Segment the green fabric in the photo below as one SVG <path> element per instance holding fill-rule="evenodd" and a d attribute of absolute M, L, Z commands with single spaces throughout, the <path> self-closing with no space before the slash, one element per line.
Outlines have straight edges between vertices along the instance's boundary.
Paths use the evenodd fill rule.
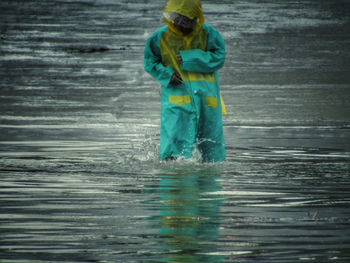
<path fill-rule="evenodd" d="M 162 27 L 155 32 L 152 37 L 148 39 L 145 46 L 144 59 L 144 69 L 162 85 L 160 86 L 168 86 L 170 81 L 171 77 L 175 71 L 171 66 L 163 66 L 161 59 L 161 53 L 159 47 L 159 43 L 162 36 L 168 29 L 167 27 Z"/>
<path fill-rule="evenodd" d="M 218 70 L 223 67 L 224 62 L 226 53 L 225 52 L 225 44 L 218 31 L 212 27 L 204 23 L 204 29 L 207 33 L 207 51 L 202 50 L 198 49 L 185 50 L 179 51 L 183 61 L 182 69 L 186 71 L 201 72 L 214 72 Z"/>
<path fill-rule="evenodd" d="M 181 50 L 180 53 L 184 63 L 178 67 L 177 65 L 164 65 L 164 58 L 162 54 L 161 46 L 171 49 L 171 43 L 165 42 L 173 38 L 165 38 L 170 34 L 168 26 L 163 27 L 157 30 L 147 41 L 145 49 L 144 64 L 145 70 L 151 74 L 161 85 L 161 122 L 160 155 L 163 160 L 169 157 L 179 157 L 190 158 L 195 147 L 199 149 L 205 162 L 216 162 L 225 160 L 225 144 L 223 135 L 221 105 L 218 73 L 217 71 L 223 66 L 225 58 L 225 45 L 223 40 L 217 30 L 207 24 L 203 24 L 201 30 L 204 30 L 207 45 L 206 50 L 196 49 Z M 176 67 L 184 80 L 182 84 L 176 86 L 169 84 L 172 75 Z"/>

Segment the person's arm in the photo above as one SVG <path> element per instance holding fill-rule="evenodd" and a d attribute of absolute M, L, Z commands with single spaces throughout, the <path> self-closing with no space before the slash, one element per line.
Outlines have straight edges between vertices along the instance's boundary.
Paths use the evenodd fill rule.
<path fill-rule="evenodd" d="M 225 48 L 225 44 L 219 32 L 214 28 L 208 25 L 205 25 L 205 30 L 207 34 L 207 52 L 199 49 L 185 50 L 180 51 L 182 62 L 181 66 L 182 70 L 195 72 L 212 73 L 223 67 L 226 53 Z"/>
<path fill-rule="evenodd" d="M 144 52 L 144 67 L 145 71 L 155 78 L 162 86 L 168 86 L 170 82 L 175 71 L 172 67 L 168 66 L 164 66 L 161 61 L 161 56 L 159 46 L 160 37 L 162 36 L 161 32 L 157 31 L 147 40 Z"/>

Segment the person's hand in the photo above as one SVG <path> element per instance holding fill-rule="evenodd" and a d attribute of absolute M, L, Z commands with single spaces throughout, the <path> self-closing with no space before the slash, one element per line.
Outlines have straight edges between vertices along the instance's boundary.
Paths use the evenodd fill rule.
<path fill-rule="evenodd" d="M 182 58 L 180 54 L 178 54 L 177 56 L 176 54 L 176 59 L 179 64 L 181 65 L 183 62 Z"/>
<path fill-rule="evenodd" d="M 180 74 L 176 71 L 175 71 L 171 78 L 170 83 L 170 84 L 174 85 L 178 85 L 182 83 L 182 79 Z"/>

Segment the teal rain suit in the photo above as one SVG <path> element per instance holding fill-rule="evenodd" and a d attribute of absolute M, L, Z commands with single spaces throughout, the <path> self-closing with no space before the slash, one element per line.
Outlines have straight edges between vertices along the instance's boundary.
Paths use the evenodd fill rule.
<path fill-rule="evenodd" d="M 147 41 L 144 56 L 144 68 L 149 73 L 161 84 L 161 121 L 160 144 L 160 155 L 162 160 L 172 157 L 176 158 L 181 157 L 190 158 L 196 146 L 200 152 L 204 162 L 217 162 L 225 160 L 225 146 L 222 123 L 222 114 L 225 114 L 225 107 L 220 95 L 218 70 L 223 67 L 225 59 L 225 43 L 217 30 L 204 22 L 200 0 L 170 0 L 165 7 L 164 19 L 167 25 L 158 29 Z M 167 19 L 172 16 L 168 14 L 179 14 L 196 21 L 193 31 L 188 34 L 183 34 L 175 25 L 174 21 Z M 172 76 L 176 71 L 181 75 L 182 83 L 177 85 L 170 84 Z M 178 62 L 175 55 L 181 55 L 182 63 Z"/>

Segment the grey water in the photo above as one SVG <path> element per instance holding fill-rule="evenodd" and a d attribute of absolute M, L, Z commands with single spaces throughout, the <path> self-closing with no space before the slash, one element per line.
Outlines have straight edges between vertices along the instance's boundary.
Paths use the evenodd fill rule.
<path fill-rule="evenodd" d="M 143 69 L 143 51 L 145 42 L 155 29 L 163 24 L 161 17 L 165 1 L 134 0 L 54 0 L 50 1 L 0 0 L 0 262 L 244 262 L 249 263 L 290 262 L 350 262 L 350 2 L 346 0 L 300 0 L 202 1 L 206 21 L 219 29 L 226 43 L 227 55 L 224 68 L 220 72 L 222 93 L 228 112 L 224 117 L 224 129 L 227 148 L 227 161 L 217 164 L 201 164 L 196 158 L 168 163 L 160 162 L 158 157 L 160 106 L 159 86 Z"/>

